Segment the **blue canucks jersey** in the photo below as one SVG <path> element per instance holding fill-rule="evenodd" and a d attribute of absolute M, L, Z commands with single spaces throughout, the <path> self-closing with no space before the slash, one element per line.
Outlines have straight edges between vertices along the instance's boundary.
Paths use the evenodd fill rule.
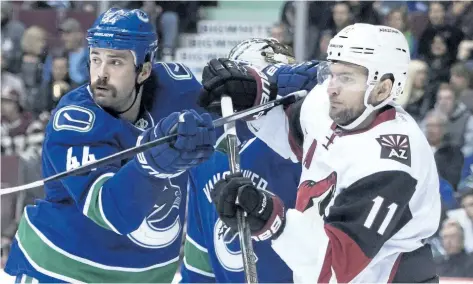
<path fill-rule="evenodd" d="M 221 152 L 215 152 L 210 160 L 190 170 L 188 187 L 189 197 L 188 204 L 187 233 L 184 252 L 184 260 L 181 266 L 182 283 L 222 282 L 241 283 L 245 282 L 244 277 L 243 266 L 238 234 L 231 230 L 220 220 L 212 202 L 210 194 L 215 183 L 229 173 L 229 169 L 227 156 Z M 252 138 L 242 145 L 240 152 L 242 173 L 246 177 L 250 178 L 258 188 L 270 190 L 280 196 L 288 208 L 294 207 L 296 198 L 296 192 L 301 170 L 301 165 L 282 158 L 257 138 Z M 253 245 L 257 260 L 258 281 L 271 283 L 280 282 L 286 283 L 293 282 L 292 272 L 273 250 L 269 242 L 260 242 L 254 241 Z"/>
<path fill-rule="evenodd" d="M 138 165 L 131 159 L 95 169 L 87 174 L 69 177 L 45 184 L 45 198 L 37 201 L 35 205 L 26 207 L 14 241 L 5 271 L 12 275 L 27 275 L 43 282 L 157 282 L 171 282 L 177 269 L 184 222 L 187 191 L 187 172 L 173 179 L 158 179 L 141 174 L 137 169 Z M 183 64 L 159 63 L 152 67 L 158 83 L 152 107 L 148 106 L 135 124 L 112 116 L 95 103 L 88 85 L 84 85 L 70 92 L 63 97 L 54 111 L 47 127 L 43 148 L 42 165 L 44 178 L 74 168 L 134 146 L 138 137 L 145 129 L 153 126 L 162 118 L 173 112 L 194 108 L 201 85 Z"/>

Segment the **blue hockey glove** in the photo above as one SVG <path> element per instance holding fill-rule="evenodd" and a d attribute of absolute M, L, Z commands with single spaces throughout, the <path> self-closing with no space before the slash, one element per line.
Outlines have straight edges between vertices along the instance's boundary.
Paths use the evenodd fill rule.
<path fill-rule="evenodd" d="M 228 226 L 234 230 L 238 230 L 236 213 L 238 208 L 242 209 L 248 214 L 246 219 L 250 228 L 252 235 L 260 240 L 273 239 L 277 238 L 284 228 L 285 216 L 284 205 L 281 199 L 276 195 L 268 191 L 257 189 L 249 178 L 245 178 L 240 172 L 235 174 L 226 176 L 226 178 L 221 180 L 216 183 L 211 193 L 211 197 L 221 220 Z"/>
<path fill-rule="evenodd" d="M 278 96 L 285 96 L 291 93 L 301 90 L 305 90 L 309 92 L 316 86 L 318 82 L 317 78 L 319 61 L 314 60 L 294 65 L 281 65 L 281 68 L 277 65 L 269 66 L 262 70 L 269 78 L 270 82 L 277 80 Z"/>
<path fill-rule="evenodd" d="M 200 115 L 193 110 L 180 113 L 176 112 L 171 114 L 167 117 L 160 120 L 158 124 L 153 128 L 146 130 L 138 139 L 137 144 L 141 144 L 173 134 L 172 132 L 177 130 L 178 138 L 173 142 L 159 145 L 139 154 L 135 157 L 143 173 L 160 178 L 167 178 L 174 177 L 182 173 L 186 170 L 207 160 L 213 154 L 216 141 L 216 135 L 211 116 L 207 114 Z"/>

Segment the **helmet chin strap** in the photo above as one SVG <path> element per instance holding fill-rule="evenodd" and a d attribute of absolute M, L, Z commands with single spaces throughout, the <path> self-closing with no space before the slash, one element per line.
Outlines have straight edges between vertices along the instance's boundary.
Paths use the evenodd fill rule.
<path fill-rule="evenodd" d="M 136 82 L 135 80 L 135 95 L 132 104 L 125 110 L 120 112 L 116 111 L 114 112 L 118 115 L 125 113 L 131 109 L 133 107 L 137 100 L 138 95 L 142 90 L 142 85 Z"/>
<path fill-rule="evenodd" d="M 343 129 L 348 130 L 352 130 L 360 126 L 373 112 L 382 108 L 388 104 L 392 101 L 392 95 L 390 94 L 384 101 L 379 104 L 375 106 L 372 105 L 368 103 L 369 97 L 371 93 L 375 86 L 376 85 L 370 85 L 365 92 L 364 97 L 364 101 L 365 109 L 361 115 L 357 117 L 354 121 L 346 125 L 337 125 Z"/>

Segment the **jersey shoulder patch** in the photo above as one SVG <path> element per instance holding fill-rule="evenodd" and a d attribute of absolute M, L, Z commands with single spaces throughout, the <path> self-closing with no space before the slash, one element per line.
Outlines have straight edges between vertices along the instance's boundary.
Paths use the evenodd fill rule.
<path fill-rule="evenodd" d="M 53 120 L 53 127 L 55 131 L 68 130 L 78 132 L 89 132 L 93 127 L 96 118 L 95 113 L 91 110 L 87 108 L 80 106 L 74 105 L 70 105 L 60 108 L 55 114 Z"/>
<path fill-rule="evenodd" d="M 411 165 L 411 154 L 409 138 L 406 134 L 387 134 L 381 135 L 376 139 L 381 147 L 380 159 L 390 159 L 401 163 L 410 167 Z"/>
<path fill-rule="evenodd" d="M 194 77 L 192 73 L 189 69 L 188 67 L 181 63 L 160 63 L 164 68 L 164 69 L 171 78 L 175 80 L 190 80 Z"/>

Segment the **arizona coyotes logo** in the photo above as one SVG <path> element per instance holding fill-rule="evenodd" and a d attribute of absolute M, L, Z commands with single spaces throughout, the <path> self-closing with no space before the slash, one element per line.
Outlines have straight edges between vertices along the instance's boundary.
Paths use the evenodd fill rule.
<path fill-rule="evenodd" d="M 391 159 L 411 167 L 411 158 L 409 138 L 407 135 L 395 134 L 389 134 L 387 135 L 382 135 L 376 139 L 381 146 L 381 151 L 380 158 L 385 159 Z"/>
<path fill-rule="evenodd" d="M 323 215 L 326 207 L 330 201 L 333 195 L 334 191 L 336 187 L 337 180 L 337 176 L 336 172 L 332 172 L 329 176 L 324 179 L 317 182 L 311 180 L 307 180 L 301 183 L 298 189 L 297 199 L 296 204 L 296 209 L 302 212 L 314 206 L 314 203 L 318 203 L 319 209 L 319 213 Z"/>

